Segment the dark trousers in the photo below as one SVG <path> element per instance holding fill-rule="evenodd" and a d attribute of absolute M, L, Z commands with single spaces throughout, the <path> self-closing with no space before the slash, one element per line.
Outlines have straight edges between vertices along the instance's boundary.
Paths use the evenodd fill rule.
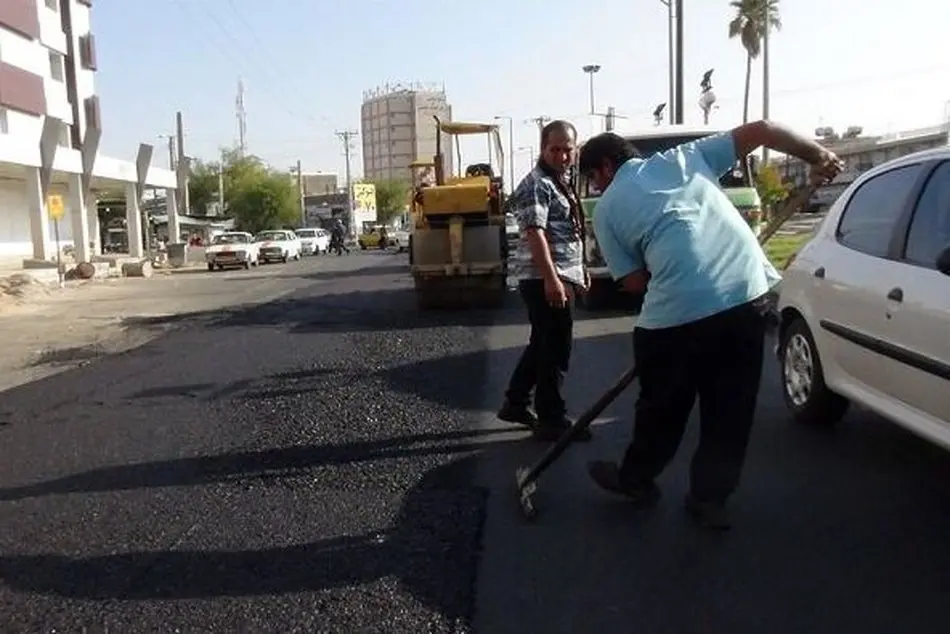
<path fill-rule="evenodd" d="M 528 406 L 533 388 L 536 413 L 541 422 L 561 423 L 567 410 L 561 393 L 564 377 L 568 370 L 573 340 L 573 308 L 571 300 L 564 308 L 551 307 L 545 298 L 543 281 L 539 280 L 525 280 L 519 283 L 519 290 L 527 308 L 531 328 L 529 341 L 510 379 L 506 397 L 511 404 L 517 406 Z"/>
<path fill-rule="evenodd" d="M 633 438 L 621 466 L 621 480 L 628 482 L 651 482 L 672 460 L 683 438 L 688 418 L 698 396 L 700 411 L 700 442 L 691 462 L 690 479 L 691 495 L 702 501 L 722 503 L 737 487 L 753 422 L 762 370 L 766 321 L 764 300 L 757 300 L 709 317 L 673 328 L 650 330 L 638 328 L 634 330 L 634 354 L 639 373 L 640 394 L 635 409 L 636 418 Z"/>

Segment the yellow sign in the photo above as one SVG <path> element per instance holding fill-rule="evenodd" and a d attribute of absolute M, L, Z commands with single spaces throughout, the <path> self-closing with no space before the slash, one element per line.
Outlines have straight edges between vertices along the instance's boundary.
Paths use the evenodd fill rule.
<path fill-rule="evenodd" d="M 63 218 L 65 214 L 65 210 L 62 195 L 49 195 L 47 198 L 47 205 L 49 216 L 55 220 L 59 220 Z"/>
<path fill-rule="evenodd" d="M 376 198 L 376 190 L 374 184 L 366 183 L 353 184 L 353 196 L 356 208 L 365 212 L 370 213 L 375 217 L 377 203 Z"/>

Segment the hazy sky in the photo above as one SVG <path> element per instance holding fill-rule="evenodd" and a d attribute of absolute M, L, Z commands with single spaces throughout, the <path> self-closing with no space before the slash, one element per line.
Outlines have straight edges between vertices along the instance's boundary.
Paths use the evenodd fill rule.
<path fill-rule="evenodd" d="M 574 120 L 583 135 L 594 130 L 588 111 L 588 83 L 580 67 L 591 62 L 603 66 L 594 81 L 598 111 L 614 104 L 624 127 L 649 127 L 654 106 L 667 100 L 667 8 L 658 0 L 465 0 L 100 0 L 94 4 L 93 19 L 99 53 L 98 84 L 102 99 L 104 127 L 103 151 L 115 157 L 133 158 L 139 141 L 165 143 L 156 136 L 173 132 L 175 110 L 184 112 L 188 154 L 213 159 L 219 147 L 233 145 L 237 137 L 235 101 L 238 76 L 245 81 L 249 149 L 283 170 L 300 158 L 306 171 L 343 171 L 342 146 L 333 131 L 358 128 L 362 91 L 393 81 L 444 82 L 457 120 L 484 120 L 500 114 L 515 117 L 515 146 L 537 142 L 536 127 L 523 121 L 540 114 Z M 772 117 L 808 132 L 820 124 L 837 126 L 860 125 L 872 133 L 941 123 L 950 99 L 950 3 L 933 0 L 903 0 L 896 4 L 861 0 L 782 0 L 783 29 L 771 38 Z M 715 67 L 713 82 L 719 101 L 710 123 L 727 128 L 741 121 L 745 55 L 739 43 L 726 37 L 733 11 L 727 0 L 685 0 L 686 122 L 702 123 L 697 101 L 702 72 Z M 753 69 L 751 118 L 761 116 L 761 63 Z M 527 167 L 528 155 L 522 151 L 514 159 L 519 174 Z M 358 139 L 353 164 L 358 174 L 361 164 Z"/>

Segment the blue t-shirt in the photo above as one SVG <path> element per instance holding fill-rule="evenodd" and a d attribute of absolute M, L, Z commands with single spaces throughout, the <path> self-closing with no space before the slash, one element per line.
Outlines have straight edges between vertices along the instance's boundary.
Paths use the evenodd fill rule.
<path fill-rule="evenodd" d="M 594 217 L 594 228 L 598 244 L 613 278 L 619 279 L 638 270 L 648 270 L 651 276 L 637 326 L 649 329 L 669 328 L 704 318 L 759 298 L 782 279 L 768 260 L 753 231 L 719 186 L 718 179 L 733 167 L 737 159 L 732 133 L 722 133 L 684 144 L 646 159 L 632 159 L 619 168 L 611 184 L 597 202 Z"/>

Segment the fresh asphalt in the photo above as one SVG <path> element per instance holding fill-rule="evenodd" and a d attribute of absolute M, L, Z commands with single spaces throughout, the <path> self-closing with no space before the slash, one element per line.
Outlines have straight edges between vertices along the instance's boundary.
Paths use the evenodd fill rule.
<path fill-rule="evenodd" d="M 418 314 L 413 305 L 405 255 L 355 254 L 345 264 L 316 258 L 257 271 L 190 275 L 188 284 L 235 284 L 269 275 L 289 293 L 259 305 L 158 319 L 169 332 L 141 348 L 0 394 L 0 631 L 7 632 L 338 632 L 627 633 L 933 633 L 946 631 L 944 603 L 950 589 L 950 456 L 862 411 L 833 430 L 806 429 L 787 422 L 773 359 L 767 359 L 758 420 L 731 533 L 710 534 L 691 525 L 681 508 L 689 456 L 684 452 L 661 482 L 665 494 L 658 509 L 639 513 L 597 491 L 586 479 L 584 461 L 595 456 L 619 457 L 628 435 L 634 389 L 604 413 L 592 443 L 575 446 L 542 478 L 536 500 L 542 514 L 531 526 L 522 520 L 514 492 L 514 470 L 544 449 L 491 417 L 526 331 L 515 294 L 504 311 Z M 630 363 L 629 317 L 581 315 L 567 398 L 580 410 Z"/>

